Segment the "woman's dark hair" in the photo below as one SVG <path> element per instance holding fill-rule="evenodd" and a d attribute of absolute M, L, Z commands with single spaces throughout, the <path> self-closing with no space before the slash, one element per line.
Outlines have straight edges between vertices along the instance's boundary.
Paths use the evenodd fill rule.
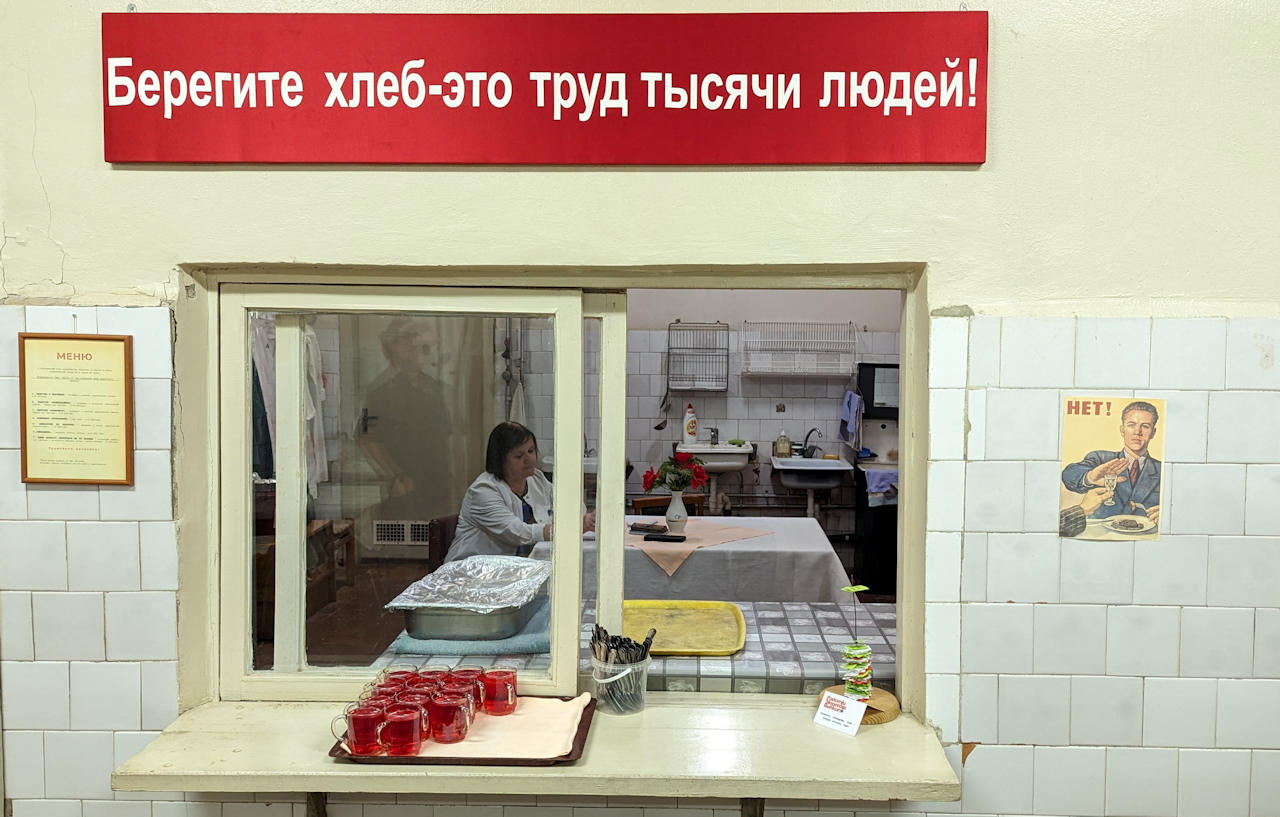
<path fill-rule="evenodd" d="M 507 421 L 499 424 L 493 428 L 488 439 L 485 462 L 485 471 L 503 480 L 507 456 L 511 451 L 532 439 L 536 453 L 537 447 L 536 437 L 526 426 L 515 422 Z"/>

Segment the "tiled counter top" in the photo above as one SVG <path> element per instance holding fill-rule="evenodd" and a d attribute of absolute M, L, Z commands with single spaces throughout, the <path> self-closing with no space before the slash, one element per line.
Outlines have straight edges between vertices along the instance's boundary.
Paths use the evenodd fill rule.
<path fill-rule="evenodd" d="M 648 681 L 649 690 L 762 693 L 819 693 L 822 689 L 841 682 L 842 648 L 855 638 L 855 632 L 873 651 L 873 683 L 892 690 L 896 679 L 896 613 L 894 603 L 868 604 L 854 602 L 738 602 L 746 623 L 746 638 L 743 650 L 734 655 L 722 657 L 655 657 L 650 665 Z M 586 675 L 592 672 L 588 649 L 591 625 L 583 624 L 579 670 Z M 584 622 L 594 620 L 594 609 L 584 608 Z"/>

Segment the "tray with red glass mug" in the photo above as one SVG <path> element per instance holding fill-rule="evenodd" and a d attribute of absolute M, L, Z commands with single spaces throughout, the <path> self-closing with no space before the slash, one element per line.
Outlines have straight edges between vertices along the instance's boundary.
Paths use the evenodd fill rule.
<path fill-rule="evenodd" d="M 336 741 L 328 756 L 348 762 L 386 764 L 546 765 L 572 762 L 581 756 L 596 703 L 586 695 L 576 697 L 517 696 L 515 668 L 405 667 L 384 669 L 359 698 L 332 720 Z M 345 728 L 339 733 L 338 723 L 345 720 Z"/>

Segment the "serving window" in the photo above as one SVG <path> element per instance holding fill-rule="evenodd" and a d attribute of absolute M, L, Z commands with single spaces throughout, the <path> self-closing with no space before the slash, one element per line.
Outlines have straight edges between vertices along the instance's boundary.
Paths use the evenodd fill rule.
<path fill-rule="evenodd" d="M 227 286 L 222 287 L 220 325 L 222 613 L 222 698 L 306 700 L 349 696 L 380 667 L 394 662 L 457 661 L 466 655 L 510 653 L 521 666 L 523 689 L 566 694 L 575 690 L 582 507 L 583 294 L 574 290 L 545 291 L 336 287 L 280 288 Z M 419 580 L 468 554 L 524 556 L 543 538 L 549 538 L 550 581 L 497 618 L 419 604 L 411 591 Z M 501 483 L 486 460 L 490 431 L 511 418 L 534 433 L 527 446 L 535 461 L 564 463 L 553 482 L 529 480 L 518 504 L 511 526 L 481 528 L 457 517 L 472 485 Z M 512 331 L 523 324 L 544 328 L 536 397 L 512 399 Z M 496 469 L 516 481 L 512 467 L 513 458 Z M 480 586 L 487 578 L 469 574 L 462 580 Z"/>

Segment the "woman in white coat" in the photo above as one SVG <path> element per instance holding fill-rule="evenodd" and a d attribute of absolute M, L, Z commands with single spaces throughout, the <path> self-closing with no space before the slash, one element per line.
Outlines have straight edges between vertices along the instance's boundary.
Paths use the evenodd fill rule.
<path fill-rule="evenodd" d="M 528 428 L 516 422 L 502 422 L 491 431 L 486 450 L 486 471 L 475 479 L 464 496 L 454 539 L 446 556 L 446 561 L 455 561 L 474 555 L 527 555 L 535 543 L 551 539 L 552 484 L 537 467 L 538 453 L 536 438 Z M 583 517 L 583 532 L 594 530 L 594 512 Z"/>

